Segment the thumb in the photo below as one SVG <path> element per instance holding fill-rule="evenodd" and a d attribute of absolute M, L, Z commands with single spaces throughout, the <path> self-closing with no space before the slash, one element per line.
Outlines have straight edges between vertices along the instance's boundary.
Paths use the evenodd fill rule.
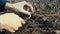
<path fill-rule="evenodd" d="M 20 10 L 20 11 L 25 14 L 28 15 L 30 15 L 32 13 L 23 9 Z"/>

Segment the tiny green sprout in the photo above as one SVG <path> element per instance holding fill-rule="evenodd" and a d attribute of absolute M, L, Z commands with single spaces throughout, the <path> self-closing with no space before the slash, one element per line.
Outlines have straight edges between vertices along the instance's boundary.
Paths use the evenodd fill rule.
<path fill-rule="evenodd" d="M 50 2 L 52 3 L 48 3 L 47 6 L 47 7 L 51 9 L 55 7 L 56 5 L 57 4 Z"/>

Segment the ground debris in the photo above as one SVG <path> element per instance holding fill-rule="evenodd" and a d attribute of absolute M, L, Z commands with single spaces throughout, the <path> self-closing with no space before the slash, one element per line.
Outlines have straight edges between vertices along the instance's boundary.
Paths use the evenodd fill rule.
<path fill-rule="evenodd" d="M 5 34 L 57 34 L 56 32 L 57 32 L 56 30 L 60 30 L 60 0 L 24 0 L 31 3 L 33 5 L 34 11 L 36 12 L 34 14 L 31 15 L 31 18 L 27 20 L 25 25 L 23 25 L 23 27 L 19 28 L 19 30 L 17 30 L 15 33 L 10 33 L 11 32 L 5 31 Z M 25 17 L 22 15 L 22 16 L 20 15 L 22 18 L 24 18 L 25 20 L 26 16 Z M 56 3 L 53 5 L 48 3 Z M 15 0 L 14 2 L 18 2 L 19 0 L 17 0 L 17 1 Z M 12 11 L 12 10 L 7 10 L 7 13 L 8 11 Z M 49 4 L 49 7 L 46 6 Z M 50 6 L 50 5 L 52 5 L 52 6 Z M 55 4 L 57 4 L 55 5 Z M 51 7 L 49 8 L 49 7 Z M 21 0 L 20 1 L 21 1 Z M 23 0 L 22 0 L 23 1 Z M 53 8 L 54 7 L 54 8 Z M 3 14 L 3 13 L 2 13 Z M 59 32 L 59 31 L 58 32 Z"/>

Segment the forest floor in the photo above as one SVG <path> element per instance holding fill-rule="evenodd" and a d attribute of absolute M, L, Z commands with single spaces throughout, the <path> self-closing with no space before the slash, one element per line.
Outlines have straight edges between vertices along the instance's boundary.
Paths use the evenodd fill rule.
<path fill-rule="evenodd" d="M 10 33 L 11 32 L 5 31 L 5 34 L 56 34 L 56 31 L 59 31 L 60 30 L 60 0 L 24 0 L 31 3 L 33 6 L 35 13 L 31 15 L 31 18 L 27 20 L 25 25 L 23 25 L 23 27 L 19 28 L 19 30 L 16 31 L 15 33 Z M 24 17 L 23 15 L 18 15 L 20 16 L 26 20 L 27 16 Z M 16 0 L 12 2 L 20 2 L 21 0 L 18 0 L 17 1 Z M 23 1 L 23 0 L 22 1 Z M 9 10 L 8 11 L 9 11 Z"/>

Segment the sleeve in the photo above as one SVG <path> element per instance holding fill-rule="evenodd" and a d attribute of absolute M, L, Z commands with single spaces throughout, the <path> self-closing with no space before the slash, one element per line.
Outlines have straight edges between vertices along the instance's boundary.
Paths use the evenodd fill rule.
<path fill-rule="evenodd" d="M 4 11 L 7 0 L 0 0 L 0 11 Z"/>

